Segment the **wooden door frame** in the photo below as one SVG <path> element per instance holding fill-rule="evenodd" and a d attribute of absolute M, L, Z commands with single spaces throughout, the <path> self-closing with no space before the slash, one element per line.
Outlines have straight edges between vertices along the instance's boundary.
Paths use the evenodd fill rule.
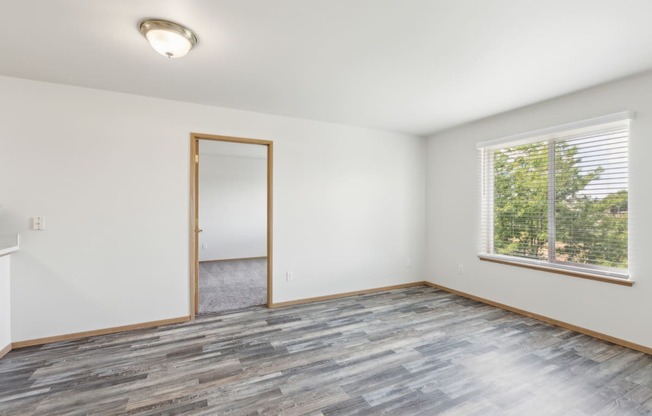
<path fill-rule="evenodd" d="M 272 307 L 273 301 L 272 259 L 273 251 L 273 142 L 269 140 L 264 140 L 225 136 L 196 133 L 190 133 L 190 176 L 191 180 L 190 187 L 190 202 L 191 206 L 190 213 L 190 316 L 192 320 L 198 312 L 199 302 L 198 280 L 199 276 L 199 257 L 198 242 L 199 226 L 198 222 L 199 206 L 199 172 L 198 168 L 199 158 L 199 140 L 206 140 L 259 145 L 267 146 L 267 303 L 267 307 Z"/>

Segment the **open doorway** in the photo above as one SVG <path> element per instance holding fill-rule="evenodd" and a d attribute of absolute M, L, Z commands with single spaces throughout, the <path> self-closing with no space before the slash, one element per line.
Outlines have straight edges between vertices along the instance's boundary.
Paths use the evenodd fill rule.
<path fill-rule="evenodd" d="M 272 305 L 272 165 L 273 145 L 271 141 L 199 134 L 192 133 L 191 141 L 191 315 L 222 312 L 257 305 Z"/>

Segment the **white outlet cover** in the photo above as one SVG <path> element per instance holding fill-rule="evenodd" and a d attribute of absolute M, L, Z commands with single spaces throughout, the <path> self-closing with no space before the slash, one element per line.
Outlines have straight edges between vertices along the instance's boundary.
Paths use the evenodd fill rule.
<path fill-rule="evenodd" d="M 43 217 L 33 217 L 32 222 L 32 230 L 44 230 L 45 228 L 45 218 Z"/>

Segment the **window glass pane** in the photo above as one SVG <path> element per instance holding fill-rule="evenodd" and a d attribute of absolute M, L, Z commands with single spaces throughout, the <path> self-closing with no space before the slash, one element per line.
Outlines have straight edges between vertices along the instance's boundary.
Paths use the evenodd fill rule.
<path fill-rule="evenodd" d="M 594 119 L 548 129 L 543 133 L 517 135 L 480 145 L 481 192 L 482 196 L 480 246 L 481 253 L 520 258 L 524 264 L 531 260 L 543 261 L 549 267 L 567 270 L 603 274 L 611 277 L 628 278 L 628 151 L 630 112 L 601 117 L 606 121 L 599 123 Z"/>
<path fill-rule="evenodd" d="M 627 130 L 608 133 L 601 136 L 559 141 L 555 143 L 555 212 L 556 256 L 557 261 L 627 269 L 628 263 L 628 205 Z"/>
<path fill-rule="evenodd" d="M 493 151 L 493 172 L 494 176 L 493 197 L 493 239 L 494 253 L 541 260 L 546 260 L 548 256 L 548 142 L 540 142 L 501 149 Z"/>

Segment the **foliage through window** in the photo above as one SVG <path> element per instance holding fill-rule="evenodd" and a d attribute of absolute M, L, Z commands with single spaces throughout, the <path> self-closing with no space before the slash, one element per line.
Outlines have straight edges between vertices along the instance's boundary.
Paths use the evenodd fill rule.
<path fill-rule="evenodd" d="M 628 156 L 629 119 L 620 115 L 616 121 L 583 123 L 579 127 L 564 129 L 556 128 L 497 144 L 480 145 L 483 175 L 483 213 L 482 254 L 505 256 L 527 262 L 544 262 L 549 266 L 601 273 L 618 277 L 627 277 L 628 260 Z"/>

